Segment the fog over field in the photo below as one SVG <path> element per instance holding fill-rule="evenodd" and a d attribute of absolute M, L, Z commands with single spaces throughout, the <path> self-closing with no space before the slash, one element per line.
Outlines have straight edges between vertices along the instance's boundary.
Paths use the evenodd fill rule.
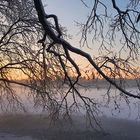
<path fill-rule="evenodd" d="M 103 129 L 102 131 L 98 131 L 87 128 L 83 121 L 84 118 L 76 116 L 74 119 L 73 125 L 63 120 L 59 121 L 54 125 L 49 125 L 47 117 L 38 115 L 12 115 L 8 114 L 10 115 L 4 115 L 0 117 L 0 139 L 3 140 L 33 140 L 63 140 L 139 140 L 140 138 L 139 129 L 140 131 L 140 123 L 135 121 L 131 121 L 119 119 L 107 118 L 106 117 L 100 118 L 101 122 L 100 122 Z"/>
<path fill-rule="evenodd" d="M 103 98 L 103 95 L 107 92 L 107 88 L 108 84 L 103 81 L 99 81 L 98 86 L 96 84 L 98 83 L 91 83 L 94 81 L 82 81 L 80 82 L 89 88 L 79 88 L 80 92 L 84 94 L 94 98 L 100 102 L 101 106 L 99 106 L 100 111 L 97 117 L 96 116 L 101 128 L 94 122 L 94 129 L 91 128 L 86 120 L 84 108 L 79 114 L 72 115 L 72 123 L 67 120 L 61 119 L 55 122 L 55 124 L 50 123 L 50 119 L 47 115 L 47 112 L 43 112 L 40 106 L 34 108 L 32 97 L 28 97 L 26 93 L 30 91 L 27 89 L 23 89 L 18 86 L 14 86 L 17 92 L 17 94 L 21 96 L 24 106 L 25 104 L 26 111 L 25 113 L 16 111 L 17 112 L 7 111 L 1 111 L 0 120 L 0 140 L 60 140 L 117 140 L 140 140 L 140 134 L 139 132 L 140 128 L 139 111 L 138 113 L 139 107 L 139 101 L 132 99 L 130 105 L 129 103 L 129 107 L 123 99 L 119 100 L 116 98 L 119 102 L 120 108 L 115 110 L 113 102 L 107 103 L 106 97 Z M 137 90 L 134 85 L 133 81 L 129 81 L 130 86 L 128 86 L 128 90 Z M 110 91 L 111 95 L 118 94 L 119 91 L 116 91 L 113 87 Z M 69 97 L 69 104 L 71 101 L 71 97 Z"/>

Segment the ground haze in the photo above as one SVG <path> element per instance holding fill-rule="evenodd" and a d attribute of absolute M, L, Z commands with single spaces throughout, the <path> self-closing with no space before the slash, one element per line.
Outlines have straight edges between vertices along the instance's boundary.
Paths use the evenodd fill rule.
<path fill-rule="evenodd" d="M 80 117 L 78 116 L 74 118 L 74 122 L 75 123 L 71 124 L 68 122 L 62 120 L 58 121 L 55 125 L 50 125 L 50 124 L 47 117 L 43 115 L 16 114 L 16 115 L 7 114 L 5 115 L 1 115 L 0 120 L 0 133 L 1 139 L 5 140 L 4 138 L 7 134 L 11 134 L 10 136 L 14 135 L 18 136 L 18 140 L 24 136 L 24 140 L 30 140 L 34 139 L 39 140 L 87 140 L 140 140 L 140 132 L 139 134 L 140 126 L 140 122 L 124 120 L 115 119 L 111 118 L 101 117 L 101 121 L 100 123 L 104 131 L 99 131 L 88 129 L 84 123 L 83 122 L 84 117 Z M 12 140 L 7 138 L 6 140 Z"/>

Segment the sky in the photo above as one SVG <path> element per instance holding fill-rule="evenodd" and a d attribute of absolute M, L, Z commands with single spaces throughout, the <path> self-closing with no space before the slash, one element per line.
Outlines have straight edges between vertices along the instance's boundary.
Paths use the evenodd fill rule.
<path fill-rule="evenodd" d="M 86 8 L 80 0 L 44 0 L 44 4 L 46 12 L 46 13 L 51 14 L 56 14 L 58 18 L 60 24 L 67 29 L 68 33 L 71 37 L 71 39 L 69 39 L 69 42 L 74 46 L 79 47 L 79 41 L 81 36 L 79 34 L 80 28 L 76 26 L 76 22 L 82 22 L 86 21 L 86 18 L 89 13 L 90 12 L 88 8 Z M 76 61 L 81 65 L 81 67 L 89 65 L 85 59 L 76 55 L 72 54 L 71 54 Z M 81 48 L 85 51 L 87 51 L 92 54 L 91 50 L 90 50 L 86 48 Z M 91 4 L 92 2 L 92 0 L 88 0 L 88 3 Z"/>
<path fill-rule="evenodd" d="M 86 19 L 90 12 L 93 4 L 93 0 L 84 0 L 88 6 L 89 8 L 86 7 L 81 1 L 82 0 L 43 0 L 43 1 L 45 8 L 47 14 L 53 14 L 57 15 L 58 19 L 59 19 L 59 23 L 63 26 L 68 30 L 68 35 L 69 33 L 72 37 L 72 39 L 71 40 L 67 40 L 74 46 L 77 47 L 81 46 L 79 44 L 80 37 L 79 32 L 80 31 L 79 27 L 76 26 L 76 22 L 85 23 Z M 95 48 L 93 44 L 89 44 L 91 45 L 92 50 L 85 47 L 81 49 L 87 52 L 91 55 L 96 55 L 98 54 L 98 50 Z M 130 0 L 116 0 L 117 5 L 120 7 L 121 7 L 122 10 L 126 8 L 126 6 L 129 1 Z M 75 56 L 73 53 L 72 56 L 76 59 L 79 64 L 84 65 L 87 63 L 83 58 Z M 102 0 L 108 5 L 109 9 L 109 14 L 113 14 L 111 6 L 112 8 L 111 2 L 110 4 L 108 0 Z M 116 44 L 117 48 L 119 45 Z M 100 10 L 102 10 L 101 8 Z"/>
<path fill-rule="evenodd" d="M 90 7 L 89 8 L 85 7 L 81 1 L 82 0 L 43 0 L 44 4 L 47 7 L 45 8 L 47 13 L 50 13 L 55 14 L 59 17 L 59 21 L 63 23 L 63 25 L 68 27 L 72 25 L 74 25 L 74 21 L 82 21 L 82 22 L 86 20 L 86 17 L 90 11 L 90 9 L 92 6 L 93 0 L 85 0 L 86 4 Z M 126 2 L 128 2 L 128 0 L 117 0 L 117 4 L 122 7 L 122 9 L 126 6 Z M 109 0 L 105 0 L 103 1 L 107 1 Z M 107 3 L 109 4 L 108 1 Z"/>
<path fill-rule="evenodd" d="M 67 26 L 67 28 L 68 28 L 74 25 L 75 24 L 74 21 L 84 21 L 82 20 L 86 19 L 88 9 L 84 6 L 80 0 L 45 0 L 47 1 L 43 2 L 47 4 L 46 8 L 45 8 L 47 13 L 49 13 L 56 14 L 58 17 L 59 18 L 59 22 L 63 24 L 63 26 Z"/>
<path fill-rule="evenodd" d="M 87 18 L 88 14 L 89 14 L 93 4 L 93 0 L 84 0 L 89 8 L 85 7 L 81 0 L 43 0 L 46 12 L 52 14 L 56 14 L 58 16 L 60 24 L 63 26 L 67 27 L 68 31 L 72 34 L 75 35 L 78 33 L 78 29 L 75 33 L 76 26 L 74 25 L 76 25 L 75 21 L 81 22 L 85 22 Z M 121 6 L 123 10 L 125 6 L 126 8 L 126 3 L 130 0 L 116 0 L 119 7 L 120 6 Z M 108 1 L 109 0 L 104 0 L 104 2 Z M 111 3 L 107 2 L 108 5 Z M 111 8 L 111 5 L 110 6 Z"/>

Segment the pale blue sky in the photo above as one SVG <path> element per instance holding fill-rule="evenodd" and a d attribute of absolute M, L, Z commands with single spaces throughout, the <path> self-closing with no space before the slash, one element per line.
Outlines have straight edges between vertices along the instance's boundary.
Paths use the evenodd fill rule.
<path fill-rule="evenodd" d="M 63 26 L 67 28 L 68 32 L 68 34 L 72 35 L 72 39 L 68 41 L 76 47 L 79 47 L 79 44 L 80 36 L 77 35 L 79 31 L 79 29 L 76 25 L 75 21 L 82 22 L 86 21 L 86 18 L 90 10 L 84 6 L 82 2 L 79 0 L 44 0 L 45 2 L 43 3 L 47 6 L 46 7 L 45 9 L 48 14 L 56 14 L 59 20 L 59 23 Z M 76 55 L 72 54 L 73 57 L 80 65 L 85 66 L 85 63 L 87 63 L 84 58 L 78 56 L 78 58 Z M 81 48 L 85 51 L 87 51 L 91 54 L 92 54 L 91 50 L 89 50 L 86 48 Z M 88 0 L 88 2 L 91 6 L 92 1 L 93 0 Z"/>
<path fill-rule="evenodd" d="M 61 25 L 67 27 L 67 28 L 71 34 L 75 33 L 75 21 L 85 21 L 87 14 L 88 9 L 84 6 L 80 0 L 46 0 L 46 1 L 44 0 L 47 5 L 45 9 L 46 9 L 47 13 L 56 14 L 58 17 L 59 21 Z"/>
<path fill-rule="evenodd" d="M 93 5 L 94 0 L 84 0 L 87 4 L 89 7 L 90 8 L 85 7 L 81 1 L 82 0 L 43 0 L 44 4 L 46 5 L 45 9 L 48 14 L 56 14 L 58 16 L 59 22 L 60 24 L 68 29 L 68 34 L 69 32 L 72 36 L 73 34 L 73 38 L 77 38 L 78 41 L 77 34 L 79 31 L 79 29 L 76 25 L 75 21 L 85 23 L 86 20 L 88 15 L 90 12 Z M 117 5 L 123 9 L 125 9 L 129 0 L 116 0 Z M 102 0 L 103 2 L 107 4 L 108 8 L 108 14 L 115 14 L 113 13 L 112 12 L 112 7 L 111 0 Z M 101 8 L 99 8 L 100 11 L 104 10 Z"/>
<path fill-rule="evenodd" d="M 61 24 L 66 27 L 69 28 L 70 28 L 71 31 L 73 29 L 70 27 L 75 25 L 74 21 L 84 22 L 85 21 L 87 16 L 90 11 L 90 7 L 91 9 L 92 8 L 92 4 L 94 0 L 85 0 L 85 1 L 89 7 L 89 8 L 86 8 L 80 0 L 43 0 L 45 5 L 46 5 L 46 8 L 45 8 L 48 14 L 50 13 L 51 14 L 56 14 L 58 16 L 60 24 Z M 116 0 L 116 3 L 123 8 L 126 7 L 126 3 L 130 0 Z M 102 0 L 107 3 L 110 9 L 110 13 L 111 12 L 111 8 L 112 6 L 109 2 L 109 0 Z"/>
<path fill-rule="evenodd" d="M 84 23 L 86 20 L 87 15 L 90 13 L 91 8 L 93 4 L 92 4 L 94 0 L 85 0 L 85 1 L 90 8 L 85 7 L 81 1 L 79 0 L 43 0 L 47 14 L 55 14 L 58 16 L 59 22 L 60 24 L 68 29 L 68 33 L 72 35 L 73 37 L 71 41 L 70 39 L 70 43 L 77 47 L 79 46 L 78 41 L 79 43 L 80 38 L 81 37 L 76 34 L 79 32 L 79 29 L 76 25 L 75 21 L 82 22 Z M 116 0 L 117 5 L 121 7 L 121 9 L 125 9 L 129 0 Z M 109 0 L 103 0 L 103 2 L 107 3 L 108 9 L 109 10 L 108 14 L 114 14 L 115 16 L 115 13 L 112 13 L 112 5 Z M 92 56 L 92 53 L 96 54 L 97 52 L 96 48 L 95 46 L 93 50 L 89 50 L 86 48 L 81 48 L 85 51 L 88 51 Z M 84 61 L 80 58 L 75 58 L 80 60 L 77 61 Z M 100 9 L 101 11 L 104 9 Z"/>

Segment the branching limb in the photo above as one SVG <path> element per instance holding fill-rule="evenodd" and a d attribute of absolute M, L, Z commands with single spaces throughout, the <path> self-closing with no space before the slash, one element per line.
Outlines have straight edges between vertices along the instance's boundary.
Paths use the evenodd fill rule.
<path fill-rule="evenodd" d="M 51 28 L 49 24 L 44 17 L 45 17 L 46 14 L 45 14 L 43 6 L 41 0 L 34 0 L 34 1 L 40 22 L 42 25 L 45 31 L 46 33 L 47 31 L 48 36 L 57 44 L 59 44 L 63 46 L 64 49 L 65 47 L 65 51 L 68 57 L 70 55 L 68 55 L 66 50 L 68 50 L 84 57 L 88 60 L 91 64 L 98 72 L 101 76 L 114 86 L 119 90 L 125 94 L 126 95 L 131 97 L 140 99 L 140 96 L 132 94 L 128 92 L 118 85 L 117 84 L 117 83 L 107 76 L 97 65 L 93 60 L 89 54 L 79 49 L 72 46 L 65 40 L 56 36 L 54 32 Z M 77 65 L 75 68 L 77 69 Z M 38 7 L 36 6 L 39 5 Z"/>

